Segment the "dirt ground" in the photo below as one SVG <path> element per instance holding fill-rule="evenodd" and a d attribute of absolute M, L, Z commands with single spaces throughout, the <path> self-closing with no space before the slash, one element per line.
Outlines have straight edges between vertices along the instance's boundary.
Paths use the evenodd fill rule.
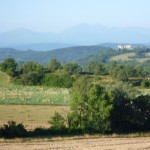
<path fill-rule="evenodd" d="M 9 141 L 0 143 L 0 150 L 150 150 L 150 137 L 139 137 L 135 138 L 104 138 L 86 139 L 62 140 L 50 141 L 52 140 L 43 141 L 25 142 L 21 143 L 23 142 L 9 142 Z"/>

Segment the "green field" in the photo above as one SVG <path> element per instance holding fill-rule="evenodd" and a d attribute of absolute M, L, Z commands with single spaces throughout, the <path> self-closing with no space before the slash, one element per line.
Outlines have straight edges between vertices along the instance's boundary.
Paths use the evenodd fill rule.
<path fill-rule="evenodd" d="M 2 73 L 0 73 L 0 104 L 8 104 L 27 105 L 63 105 L 68 105 L 69 103 L 69 91 L 68 89 L 58 88 L 53 88 L 37 86 L 30 86 L 14 85 L 10 83 L 10 79 L 9 78 L 6 74 Z"/>
<path fill-rule="evenodd" d="M 69 91 L 66 89 L 53 88 L 36 86 L 30 86 L 12 85 L 8 85 L 6 86 L 0 86 L 0 104 L 11 104 L 28 105 L 68 105 L 69 101 Z"/>

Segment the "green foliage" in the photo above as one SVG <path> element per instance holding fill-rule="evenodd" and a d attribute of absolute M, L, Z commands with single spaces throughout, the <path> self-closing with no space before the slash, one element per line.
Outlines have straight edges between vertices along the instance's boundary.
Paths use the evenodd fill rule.
<path fill-rule="evenodd" d="M 89 72 L 92 73 L 99 75 L 103 75 L 107 72 L 106 71 L 104 64 L 100 62 L 101 63 L 97 63 L 93 61 L 89 63 L 88 68 Z"/>
<path fill-rule="evenodd" d="M 70 116 L 70 122 L 74 122 L 75 123 L 70 123 L 71 125 L 73 124 L 73 127 L 76 123 L 76 128 L 84 128 L 84 126 L 82 122 L 84 120 L 82 120 L 85 116 L 86 114 L 87 116 L 87 109 L 88 97 L 88 93 L 91 86 L 91 84 L 88 78 L 86 77 L 82 77 L 78 79 L 74 84 L 71 90 L 71 104 L 72 116 Z"/>
<path fill-rule="evenodd" d="M 111 130 L 110 113 L 112 109 L 112 97 L 110 93 L 106 92 L 104 88 L 98 85 L 94 85 L 90 90 L 88 96 L 88 115 L 87 128 L 89 132 L 98 132 L 102 133 L 107 132 Z"/>
<path fill-rule="evenodd" d="M 82 69 L 78 64 L 74 63 L 68 63 L 64 64 L 63 68 L 66 74 L 71 74 L 69 75 L 76 74 L 80 74 L 82 71 Z"/>
<path fill-rule="evenodd" d="M 20 82 L 24 85 L 40 85 L 42 81 L 43 77 L 43 75 L 39 73 L 29 72 L 30 73 L 22 74 L 21 77 Z"/>
<path fill-rule="evenodd" d="M 79 59 L 84 58 L 91 55 L 96 53 L 97 52 L 103 50 L 101 49 L 106 49 L 103 47 L 98 45 L 96 46 L 79 46 L 64 48 L 54 50 L 50 51 L 42 51 L 44 52 L 38 51 L 33 51 L 31 50 L 23 51 L 7 48 L 0 48 L 0 60 L 2 60 L 8 57 L 8 55 L 10 55 L 18 62 L 25 62 L 32 61 L 37 62 L 43 64 L 48 64 L 49 60 L 55 58 L 61 62 L 61 63 L 70 62 L 78 62 Z"/>
<path fill-rule="evenodd" d="M 150 81 L 149 80 L 145 80 L 141 82 L 141 86 L 145 88 L 149 88 L 150 86 Z"/>
<path fill-rule="evenodd" d="M 133 131 L 144 130 L 145 126 L 147 126 L 143 119 L 149 117 L 145 117 L 141 114 L 144 114 L 146 111 L 149 115 L 149 105 L 150 97 L 148 96 L 137 96 L 140 95 L 139 91 L 138 91 L 131 86 L 132 85 L 121 83 L 117 83 L 119 84 L 114 85 L 111 91 L 113 98 L 113 108 L 111 114 L 111 122 L 113 131 L 118 132 L 126 132 Z"/>
<path fill-rule="evenodd" d="M 150 124 L 150 96 L 139 96 L 134 99 L 126 98 L 122 96 L 121 98 L 121 95 L 119 100 L 115 98 L 114 97 L 113 110 L 111 113 L 111 115 L 112 121 L 111 119 L 112 127 L 113 131 L 118 132 L 123 132 L 140 131 L 149 130 Z"/>
<path fill-rule="evenodd" d="M 49 64 L 48 65 L 48 69 L 53 72 L 56 70 L 60 69 L 61 67 L 61 63 L 56 59 L 51 59 Z"/>
<path fill-rule="evenodd" d="M 65 128 L 65 120 L 63 116 L 62 116 L 57 112 L 56 111 L 54 115 L 49 122 L 51 126 L 52 129 L 61 129 Z"/>
<path fill-rule="evenodd" d="M 111 75 L 113 79 L 117 80 L 118 81 L 125 81 L 123 82 L 128 81 L 129 75 L 130 74 L 127 70 L 126 66 L 120 65 L 114 65 L 116 66 L 112 66 L 110 72 Z"/>
<path fill-rule="evenodd" d="M 140 91 L 133 87 L 132 84 L 122 82 L 118 82 L 114 84 L 109 87 L 109 90 L 111 90 L 112 96 L 117 100 L 121 99 L 122 97 L 126 99 L 126 98 L 129 99 L 133 99 L 139 95 L 141 94 Z"/>
<path fill-rule="evenodd" d="M 74 81 L 74 79 L 70 76 L 66 75 L 58 76 L 60 75 L 50 74 L 46 74 L 44 77 L 43 82 L 42 80 L 42 85 L 44 85 L 52 87 L 70 88 L 72 85 Z"/>
<path fill-rule="evenodd" d="M 130 122 L 139 129 L 142 130 L 149 130 L 150 128 L 150 96 L 146 95 L 147 96 L 139 96 L 132 101 L 133 102 L 132 105 L 132 113 L 130 115 L 130 120 L 131 118 Z"/>
<path fill-rule="evenodd" d="M 31 73 L 29 72 L 39 73 L 43 71 L 43 67 L 39 64 L 31 61 L 28 62 L 24 64 L 20 66 L 22 67 L 19 68 L 21 73 L 24 74 Z"/>
<path fill-rule="evenodd" d="M 3 62 L 2 64 L 1 62 L 0 68 L 1 66 L 1 71 L 5 72 L 9 75 L 11 76 L 15 76 L 16 72 L 17 65 L 16 61 L 12 58 L 6 58 Z"/>
<path fill-rule="evenodd" d="M 21 137 L 26 137 L 27 135 L 27 131 L 22 124 L 23 123 L 19 124 L 15 124 L 17 123 L 13 121 L 9 121 L 8 124 L 5 124 L 4 127 L 3 126 L 0 130 L 2 136 L 6 138 L 10 138 Z"/>
<path fill-rule="evenodd" d="M 80 78 L 74 85 L 71 92 L 72 101 L 71 102 L 71 109 L 72 111 L 68 118 L 69 122 L 69 126 L 72 128 L 80 128 L 86 132 L 92 133 L 94 132 L 98 132 L 102 133 L 107 132 L 111 130 L 110 125 L 111 125 L 110 122 L 109 118 L 111 109 L 112 109 L 111 95 L 104 90 L 105 89 L 98 85 L 92 85 L 87 78 Z"/>

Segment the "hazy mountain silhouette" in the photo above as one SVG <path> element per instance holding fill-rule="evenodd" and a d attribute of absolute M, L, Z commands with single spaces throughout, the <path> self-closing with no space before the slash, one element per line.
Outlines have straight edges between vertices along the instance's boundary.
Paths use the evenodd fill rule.
<path fill-rule="evenodd" d="M 10 47 L 18 49 L 24 49 L 43 50 L 47 50 L 66 47 L 77 45 L 90 45 L 110 42 L 111 43 L 150 43 L 150 29 L 141 28 L 137 27 L 130 27 L 126 28 L 112 27 L 111 28 L 97 24 L 93 25 L 85 24 L 81 24 L 74 26 L 67 29 L 59 33 L 41 33 L 21 28 L 13 30 L 14 31 L 5 32 L 0 34 L 0 47 Z"/>

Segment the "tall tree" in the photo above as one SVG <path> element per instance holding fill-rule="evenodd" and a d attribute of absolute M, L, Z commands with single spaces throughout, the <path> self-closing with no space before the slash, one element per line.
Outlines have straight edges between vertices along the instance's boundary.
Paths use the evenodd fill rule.
<path fill-rule="evenodd" d="M 74 63 L 67 63 L 65 64 L 64 64 L 63 68 L 65 72 L 65 73 L 70 74 L 80 74 L 82 71 L 81 65 L 80 67 L 78 64 Z"/>
<path fill-rule="evenodd" d="M 113 100 L 110 92 L 106 92 L 104 88 L 99 85 L 94 85 L 90 90 L 88 94 L 88 112 L 87 110 L 88 115 L 87 130 L 90 132 L 100 132 L 102 133 L 106 131 L 110 131 L 111 130 L 110 113 L 112 109 L 112 100 Z"/>
<path fill-rule="evenodd" d="M 5 72 L 9 75 L 11 76 L 15 76 L 17 65 L 16 61 L 12 58 L 6 58 L 3 62 L 2 64 L 1 62 L 1 70 Z"/>
<path fill-rule="evenodd" d="M 71 104 L 72 115 L 70 115 L 71 120 L 72 119 L 70 124 L 75 125 L 75 127 L 79 127 L 83 129 L 86 132 L 98 132 L 102 133 L 103 132 L 110 131 L 110 124 L 111 126 L 110 119 L 110 114 L 112 107 L 112 98 L 110 93 L 106 92 L 104 88 L 98 85 L 94 85 L 90 83 L 90 81 L 86 78 L 81 78 L 74 84 L 71 94 L 72 99 Z"/>
<path fill-rule="evenodd" d="M 51 59 L 49 64 L 48 65 L 48 70 L 49 68 L 51 72 L 52 70 L 52 72 L 56 70 L 61 68 L 61 63 L 56 59 Z"/>

